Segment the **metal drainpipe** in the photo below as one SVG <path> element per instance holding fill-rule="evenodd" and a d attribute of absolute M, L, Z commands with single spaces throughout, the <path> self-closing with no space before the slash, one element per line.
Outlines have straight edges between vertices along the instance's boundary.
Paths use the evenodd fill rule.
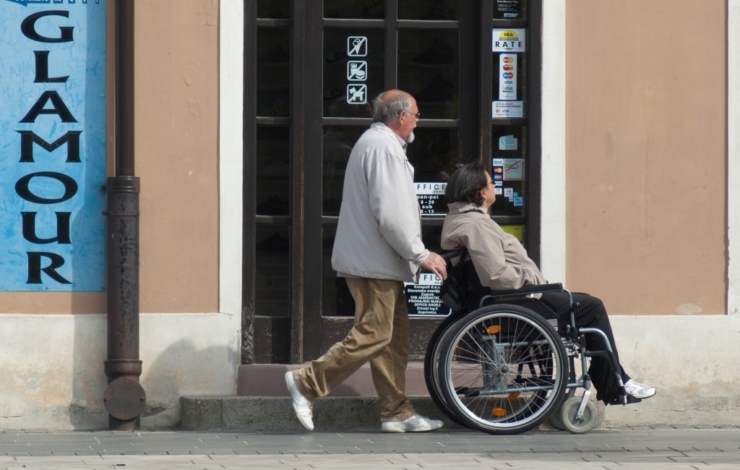
<path fill-rule="evenodd" d="M 109 415 L 109 430 L 133 431 L 139 427 L 141 413 L 145 407 L 146 395 L 139 382 L 143 364 L 139 357 L 139 202 L 140 182 L 134 173 L 134 0 L 115 0 L 115 76 L 116 84 L 115 101 L 115 176 L 107 179 L 106 272 L 107 292 L 108 358 L 105 362 L 105 372 L 108 378 L 108 385 L 104 395 L 104 403 Z"/>

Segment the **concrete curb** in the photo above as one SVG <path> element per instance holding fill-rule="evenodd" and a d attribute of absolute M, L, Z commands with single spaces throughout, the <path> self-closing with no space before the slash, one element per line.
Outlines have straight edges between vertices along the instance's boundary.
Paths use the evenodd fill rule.
<path fill-rule="evenodd" d="M 215 396 L 213 397 L 181 397 L 182 429 L 195 431 L 228 430 L 299 431 L 305 430 L 295 416 L 290 399 L 286 397 L 267 397 Z M 378 429 L 380 425 L 380 406 L 377 397 L 324 397 L 314 403 L 314 422 L 316 430 L 347 430 Z M 410 397 L 411 403 L 419 413 L 430 418 L 443 420 L 446 428 L 462 429 L 447 418 L 437 408 L 429 397 Z"/>
<path fill-rule="evenodd" d="M 209 396 L 211 397 L 181 397 L 181 428 L 185 430 L 198 431 L 229 430 L 252 431 L 300 431 L 305 430 L 295 416 L 290 399 L 286 397 Z M 325 397 L 314 402 L 314 422 L 316 430 L 333 430 L 338 431 L 371 429 L 376 430 L 380 427 L 380 406 L 377 397 Z M 430 418 L 443 420 L 446 429 L 463 429 L 458 425 L 452 422 L 436 407 L 431 397 L 410 397 L 411 403 L 419 413 Z M 602 427 L 604 422 L 603 407 L 596 407 L 600 410 L 597 428 Z M 550 428 L 545 423 L 544 428 Z"/>

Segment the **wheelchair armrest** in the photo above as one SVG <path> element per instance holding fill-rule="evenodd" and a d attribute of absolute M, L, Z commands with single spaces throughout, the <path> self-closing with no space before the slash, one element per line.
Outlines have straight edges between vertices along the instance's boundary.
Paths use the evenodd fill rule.
<path fill-rule="evenodd" d="M 487 296 L 494 297 L 519 296 L 523 295 L 557 291 L 562 291 L 563 287 L 561 283 L 556 283 L 552 284 L 532 285 L 521 287 L 523 288 L 512 290 L 491 290 Z"/>

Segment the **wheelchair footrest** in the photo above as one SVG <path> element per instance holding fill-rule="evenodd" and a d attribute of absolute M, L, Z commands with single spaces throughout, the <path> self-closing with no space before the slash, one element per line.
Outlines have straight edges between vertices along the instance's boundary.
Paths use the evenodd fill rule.
<path fill-rule="evenodd" d="M 605 405 L 623 405 L 634 404 L 642 402 L 642 399 L 637 398 L 630 395 L 620 395 L 620 397 L 610 402 Z"/>

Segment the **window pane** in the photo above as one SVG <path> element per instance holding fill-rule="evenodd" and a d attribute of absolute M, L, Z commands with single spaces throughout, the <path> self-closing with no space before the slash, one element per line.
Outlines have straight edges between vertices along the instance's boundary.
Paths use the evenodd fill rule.
<path fill-rule="evenodd" d="M 337 273 L 332 269 L 331 262 L 332 251 L 337 227 L 332 225 L 323 226 L 322 245 L 322 315 L 327 316 L 354 316 L 355 310 L 355 304 L 348 287 L 344 278 L 337 277 Z"/>
<path fill-rule="evenodd" d="M 399 19 L 428 20 L 459 20 L 459 0 L 399 0 L 398 5 Z"/>
<path fill-rule="evenodd" d="M 493 52 L 493 82 L 492 86 L 493 96 L 493 118 L 499 117 L 504 118 L 517 118 L 526 117 L 527 90 L 526 67 L 527 54 L 523 53 Z M 512 105 L 516 108 L 505 108 Z"/>
<path fill-rule="evenodd" d="M 491 209 L 491 215 L 519 216 L 526 215 L 527 202 L 526 197 L 526 174 L 527 170 L 526 127 L 518 126 L 493 126 L 492 131 L 493 155 L 491 160 L 492 168 L 491 175 L 497 190 L 496 201 Z"/>
<path fill-rule="evenodd" d="M 498 19 L 527 19 L 527 0 L 494 0 L 493 18 Z"/>
<path fill-rule="evenodd" d="M 385 14 L 385 0 L 324 0 L 324 18 L 372 19 L 383 19 Z"/>
<path fill-rule="evenodd" d="M 399 88 L 412 94 L 417 101 L 422 118 L 458 119 L 459 76 L 458 71 L 458 30 L 430 31 L 410 31 L 404 30 L 399 32 L 399 44 L 404 45 L 399 49 L 398 80 Z"/>
<path fill-rule="evenodd" d="M 257 130 L 257 162 L 256 185 L 256 214 L 261 215 L 289 215 L 290 149 L 290 129 L 286 127 L 266 127 L 260 126 Z"/>
<path fill-rule="evenodd" d="M 424 215 L 441 215 L 446 214 L 448 210 L 444 190 L 446 183 L 453 172 L 458 161 L 458 128 L 443 129 L 433 128 L 418 128 L 414 129 L 415 139 L 407 148 L 407 156 L 414 169 L 414 179 L 416 187 L 417 197 Z"/>
<path fill-rule="evenodd" d="M 290 117 L 290 28 L 258 28 L 257 37 L 257 115 L 269 117 Z"/>
<path fill-rule="evenodd" d="M 324 80 L 323 84 L 324 94 L 324 117 L 368 117 L 372 115 L 370 104 L 371 99 L 383 91 L 384 81 L 384 31 L 380 29 L 343 28 L 339 29 L 324 29 Z"/>
<path fill-rule="evenodd" d="M 290 0 L 257 0 L 257 18 L 290 18 Z"/>
<path fill-rule="evenodd" d="M 338 216 L 341 204 L 344 176 L 346 165 L 353 147 L 361 135 L 367 128 L 358 126 L 326 126 L 323 132 L 323 209 L 323 215 Z"/>
<path fill-rule="evenodd" d="M 271 316 L 290 316 L 290 282 L 289 255 L 290 235 L 288 226 L 257 225 L 256 230 L 256 271 L 255 282 L 256 290 L 255 309 L 256 315 Z"/>

